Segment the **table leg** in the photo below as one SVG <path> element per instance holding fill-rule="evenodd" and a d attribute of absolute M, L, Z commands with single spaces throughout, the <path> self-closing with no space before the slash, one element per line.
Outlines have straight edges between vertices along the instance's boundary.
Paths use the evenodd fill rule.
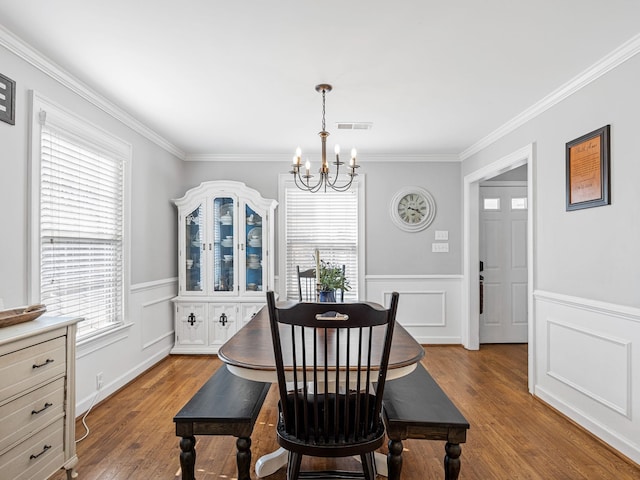
<path fill-rule="evenodd" d="M 388 443 L 388 452 L 387 459 L 388 479 L 391 480 L 400 480 L 401 471 L 402 467 L 402 458 L 403 446 L 401 440 L 396 440 L 390 439 Z"/>
<path fill-rule="evenodd" d="M 237 452 L 236 457 L 237 462 L 238 480 L 250 480 L 250 474 L 251 452 L 250 448 L 251 446 L 251 439 L 247 437 L 239 437 L 236 441 Z"/>
<path fill-rule="evenodd" d="M 288 453 L 284 448 L 280 447 L 275 451 L 269 454 L 264 455 L 257 460 L 255 467 L 256 475 L 261 478 L 271 475 L 283 467 L 287 465 Z"/>
<path fill-rule="evenodd" d="M 187 437 L 183 437 L 180 441 L 181 454 L 180 455 L 180 462 L 182 474 L 182 480 L 195 480 L 195 467 L 196 453 L 195 448 L 196 440 L 194 436 Z"/>
<path fill-rule="evenodd" d="M 262 478 L 274 474 L 274 473 L 287 465 L 288 457 L 288 452 L 284 449 L 280 447 L 276 451 L 262 456 L 256 461 L 255 470 L 257 477 Z M 374 456 L 377 474 L 380 476 L 387 476 L 387 461 L 383 453 L 375 452 Z M 355 459 L 359 460 L 359 456 L 356 456 Z M 398 476 L 395 480 L 399 480 L 399 471 Z"/>
<path fill-rule="evenodd" d="M 457 480 L 459 475 L 460 467 L 460 462 L 461 448 L 459 444 L 455 443 L 451 443 L 447 442 L 445 446 L 446 454 L 444 460 L 445 480 Z"/>

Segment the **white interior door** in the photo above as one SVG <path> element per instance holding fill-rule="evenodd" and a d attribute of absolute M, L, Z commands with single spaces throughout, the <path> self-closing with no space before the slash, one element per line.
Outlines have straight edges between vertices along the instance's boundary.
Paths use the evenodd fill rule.
<path fill-rule="evenodd" d="M 480 186 L 480 259 L 483 263 L 481 305 L 479 343 L 526 343 L 528 338 L 527 294 L 527 186 Z"/>

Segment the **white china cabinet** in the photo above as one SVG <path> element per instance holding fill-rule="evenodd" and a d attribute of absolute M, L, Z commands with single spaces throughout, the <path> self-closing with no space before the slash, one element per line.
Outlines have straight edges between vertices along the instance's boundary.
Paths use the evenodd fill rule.
<path fill-rule="evenodd" d="M 251 318 L 265 302 L 265 291 L 274 288 L 274 224 L 276 201 L 264 198 L 255 190 L 248 187 L 243 183 L 234 181 L 208 181 L 188 191 L 183 197 L 174 201 L 178 209 L 178 241 L 179 289 L 178 296 L 173 299 L 175 307 L 175 343 L 172 353 L 196 354 L 217 353 L 218 348 Z"/>

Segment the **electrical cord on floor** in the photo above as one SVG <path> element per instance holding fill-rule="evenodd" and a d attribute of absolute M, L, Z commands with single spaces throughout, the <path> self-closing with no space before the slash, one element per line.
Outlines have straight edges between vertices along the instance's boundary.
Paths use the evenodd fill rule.
<path fill-rule="evenodd" d="M 77 438 L 75 443 L 78 443 L 86 438 L 89 434 L 90 430 L 86 422 L 86 419 L 88 415 L 92 409 L 99 395 L 100 391 L 101 390 L 97 390 L 96 394 L 93 399 L 89 408 L 85 413 L 82 418 L 82 423 L 86 431 L 84 435 L 80 438 L 78 440 Z"/>

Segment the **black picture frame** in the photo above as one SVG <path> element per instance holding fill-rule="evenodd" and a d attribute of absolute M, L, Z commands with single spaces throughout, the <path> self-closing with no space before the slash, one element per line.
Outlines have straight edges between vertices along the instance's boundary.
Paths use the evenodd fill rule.
<path fill-rule="evenodd" d="M 566 210 L 570 211 L 601 206 L 610 204 L 610 125 L 607 125 L 566 143 Z"/>
<path fill-rule="evenodd" d="M 0 120 L 9 124 L 15 125 L 15 99 L 16 83 L 12 80 L 4 75 L 0 74 Z"/>

